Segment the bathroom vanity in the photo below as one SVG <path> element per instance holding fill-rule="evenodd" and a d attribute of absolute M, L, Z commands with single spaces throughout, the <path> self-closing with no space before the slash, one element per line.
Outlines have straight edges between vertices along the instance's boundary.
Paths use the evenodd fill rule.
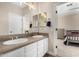
<path fill-rule="evenodd" d="M 17 3 L 0 3 L 1 10 L 0 11 L 0 17 L 1 15 L 0 20 L 1 18 L 0 23 L 1 24 L 0 27 L 1 27 L 0 30 L 0 56 L 3 57 L 41 57 L 45 55 L 45 54 L 48 50 L 48 37 L 44 35 L 43 37 L 33 37 L 31 36 L 38 35 L 42 35 L 41 33 L 49 34 L 48 33 L 48 27 L 46 26 L 47 20 L 47 12 L 42 11 L 42 12 L 39 13 L 38 9 L 40 8 L 33 9 L 35 10 L 30 10 L 28 7 L 30 6 L 24 5 L 26 6 L 22 8 L 22 7 L 17 5 Z M 34 4 L 36 5 L 38 6 L 38 4 Z M 31 23 L 31 27 L 30 25 Z M 6 39 L 6 43 L 5 41 Z M 17 38 L 19 39 L 16 39 Z"/>
<path fill-rule="evenodd" d="M 41 37 L 30 37 L 26 38 L 29 40 L 23 43 L 11 45 L 1 45 L 0 48 L 0 56 L 3 57 L 41 57 L 45 55 L 48 50 L 48 37 L 45 36 Z"/>

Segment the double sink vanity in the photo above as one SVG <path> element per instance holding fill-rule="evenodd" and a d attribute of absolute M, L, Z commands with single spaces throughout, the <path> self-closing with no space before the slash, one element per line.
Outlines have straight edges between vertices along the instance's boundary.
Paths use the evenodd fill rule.
<path fill-rule="evenodd" d="M 2 42 L 2 44 L 0 44 L 0 57 L 42 57 L 47 53 L 48 49 L 48 36 L 42 35 L 32 35 L 34 36 L 29 36 L 25 38 L 19 38 L 5 41 Z"/>
<path fill-rule="evenodd" d="M 42 8 L 39 12 L 39 4 L 37 3 L 33 3 L 36 7 L 35 9 L 30 8 L 32 9 L 30 9 L 28 5 L 33 4 L 31 3 L 33 2 L 27 3 L 29 2 L 22 3 L 22 6 L 21 3 L 17 2 L 3 2 L 5 3 L 0 3 L 0 9 L 1 7 L 0 12 L 0 56 L 3 57 L 41 57 L 45 55 L 48 50 L 48 40 L 49 26 L 47 26 L 48 18 L 47 11 L 42 11 Z M 48 35 L 44 35 L 45 32 Z M 41 9 L 41 5 L 40 3 L 40 7 Z"/>

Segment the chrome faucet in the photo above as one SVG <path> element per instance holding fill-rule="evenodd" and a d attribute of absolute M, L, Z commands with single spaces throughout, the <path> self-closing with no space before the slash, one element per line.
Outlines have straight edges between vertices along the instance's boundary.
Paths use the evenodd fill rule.
<path fill-rule="evenodd" d="M 11 39 L 14 40 L 14 37 L 12 35 Z M 17 37 L 19 36 L 15 36 L 15 39 L 19 38 Z"/>
<path fill-rule="evenodd" d="M 11 37 L 12 40 L 14 40 L 14 37 Z"/>
<path fill-rule="evenodd" d="M 29 31 L 25 31 L 25 34 L 29 34 Z"/>
<path fill-rule="evenodd" d="M 15 36 L 17 40 L 18 37 L 19 36 Z"/>

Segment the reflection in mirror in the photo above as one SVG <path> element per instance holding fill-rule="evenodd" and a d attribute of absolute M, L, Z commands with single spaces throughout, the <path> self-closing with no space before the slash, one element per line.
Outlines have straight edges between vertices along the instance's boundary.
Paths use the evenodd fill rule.
<path fill-rule="evenodd" d="M 9 13 L 9 34 L 21 34 L 22 32 L 22 16 L 14 13 Z"/>
<path fill-rule="evenodd" d="M 45 12 L 43 12 L 39 14 L 39 26 L 41 27 L 42 26 L 46 26 L 47 17 L 47 13 Z"/>
<path fill-rule="evenodd" d="M 0 2 L 0 35 L 4 35 L 15 34 L 21 34 L 22 32 L 22 8 L 21 8 L 17 6 L 12 4 L 13 3 L 4 2 Z"/>
<path fill-rule="evenodd" d="M 46 25 L 47 23 L 47 13 L 45 12 L 41 12 L 43 13 L 40 13 L 36 15 L 33 16 L 33 26 L 34 32 L 42 32 L 46 31 L 47 27 Z"/>
<path fill-rule="evenodd" d="M 38 9 L 34 8 L 36 9 L 31 8 L 31 9 L 28 7 L 32 7 L 26 4 L 27 3 L 23 4 L 24 3 L 20 4 L 19 2 L 0 2 L 0 35 L 6 35 L 21 34 L 25 34 L 25 32 L 39 32 L 41 28 L 41 30 L 44 28 L 46 28 L 47 14 L 48 13 L 44 12 L 38 13 L 39 12 Z M 32 24 L 32 28 L 30 28 L 30 24 Z M 37 12 L 37 14 L 34 13 Z M 37 5 L 36 3 L 35 5 Z"/>
<path fill-rule="evenodd" d="M 32 26 L 33 32 L 38 32 L 39 28 L 38 22 L 39 18 L 38 19 L 38 15 L 39 14 L 33 16 L 33 23 L 32 21 L 33 27 Z"/>
<path fill-rule="evenodd" d="M 30 17 L 29 13 L 26 13 L 23 17 L 23 33 L 27 32 L 28 30 L 29 32 L 30 26 Z"/>
<path fill-rule="evenodd" d="M 30 14 L 31 14 L 27 5 L 23 6 L 25 5 L 21 6 L 19 2 L 0 2 L 0 35 L 6 35 L 19 34 L 25 33 L 25 31 L 29 30 L 30 19 L 29 21 L 30 17 L 31 18 Z"/>
<path fill-rule="evenodd" d="M 33 27 L 38 27 L 38 19 L 39 21 L 38 15 L 34 15 L 33 18 Z"/>
<path fill-rule="evenodd" d="M 48 22 L 47 17 L 47 13 L 45 12 L 43 12 L 39 14 L 39 32 L 46 33 L 48 33 L 49 27 L 48 29 L 47 22 Z"/>

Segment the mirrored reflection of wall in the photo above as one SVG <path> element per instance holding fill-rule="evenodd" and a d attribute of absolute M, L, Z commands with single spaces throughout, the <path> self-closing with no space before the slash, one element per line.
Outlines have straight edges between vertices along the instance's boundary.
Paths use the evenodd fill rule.
<path fill-rule="evenodd" d="M 38 27 L 38 23 L 39 17 L 38 19 L 39 16 L 38 15 L 34 15 L 33 18 L 33 27 Z"/>
<path fill-rule="evenodd" d="M 38 24 L 39 18 L 38 14 L 33 16 L 33 20 L 32 24 L 33 24 L 32 28 L 33 32 L 39 32 L 39 25 Z"/>
<path fill-rule="evenodd" d="M 30 29 L 30 25 L 32 21 L 31 18 L 32 18 L 31 13 L 31 9 L 30 11 L 28 7 L 24 7 L 23 10 L 23 33 L 30 31 L 31 33 Z"/>
<path fill-rule="evenodd" d="M 22 16 L 14 13 L 9 13 L 9 34 L 21 34 L 22 32 Z"/>
<path fill-rule="evenodd" d="M 22 9 L 19 7 L 15 5 L 9 3 L 3 2 L 5 3 L 1 2 L 0 3 L 0 35 L 5 35 L 14 34 L 12 33 L 17 34 L 15 33 L 19 34 L 22 33 L 22 24 L 21 26 L 22 22 L 21 24 L 22 18 Z M 19 24 L 18 25 L 18 23 L 19 23 Z M 17 28 L 18 28 L 18 29 L 17 30 Z"/>

